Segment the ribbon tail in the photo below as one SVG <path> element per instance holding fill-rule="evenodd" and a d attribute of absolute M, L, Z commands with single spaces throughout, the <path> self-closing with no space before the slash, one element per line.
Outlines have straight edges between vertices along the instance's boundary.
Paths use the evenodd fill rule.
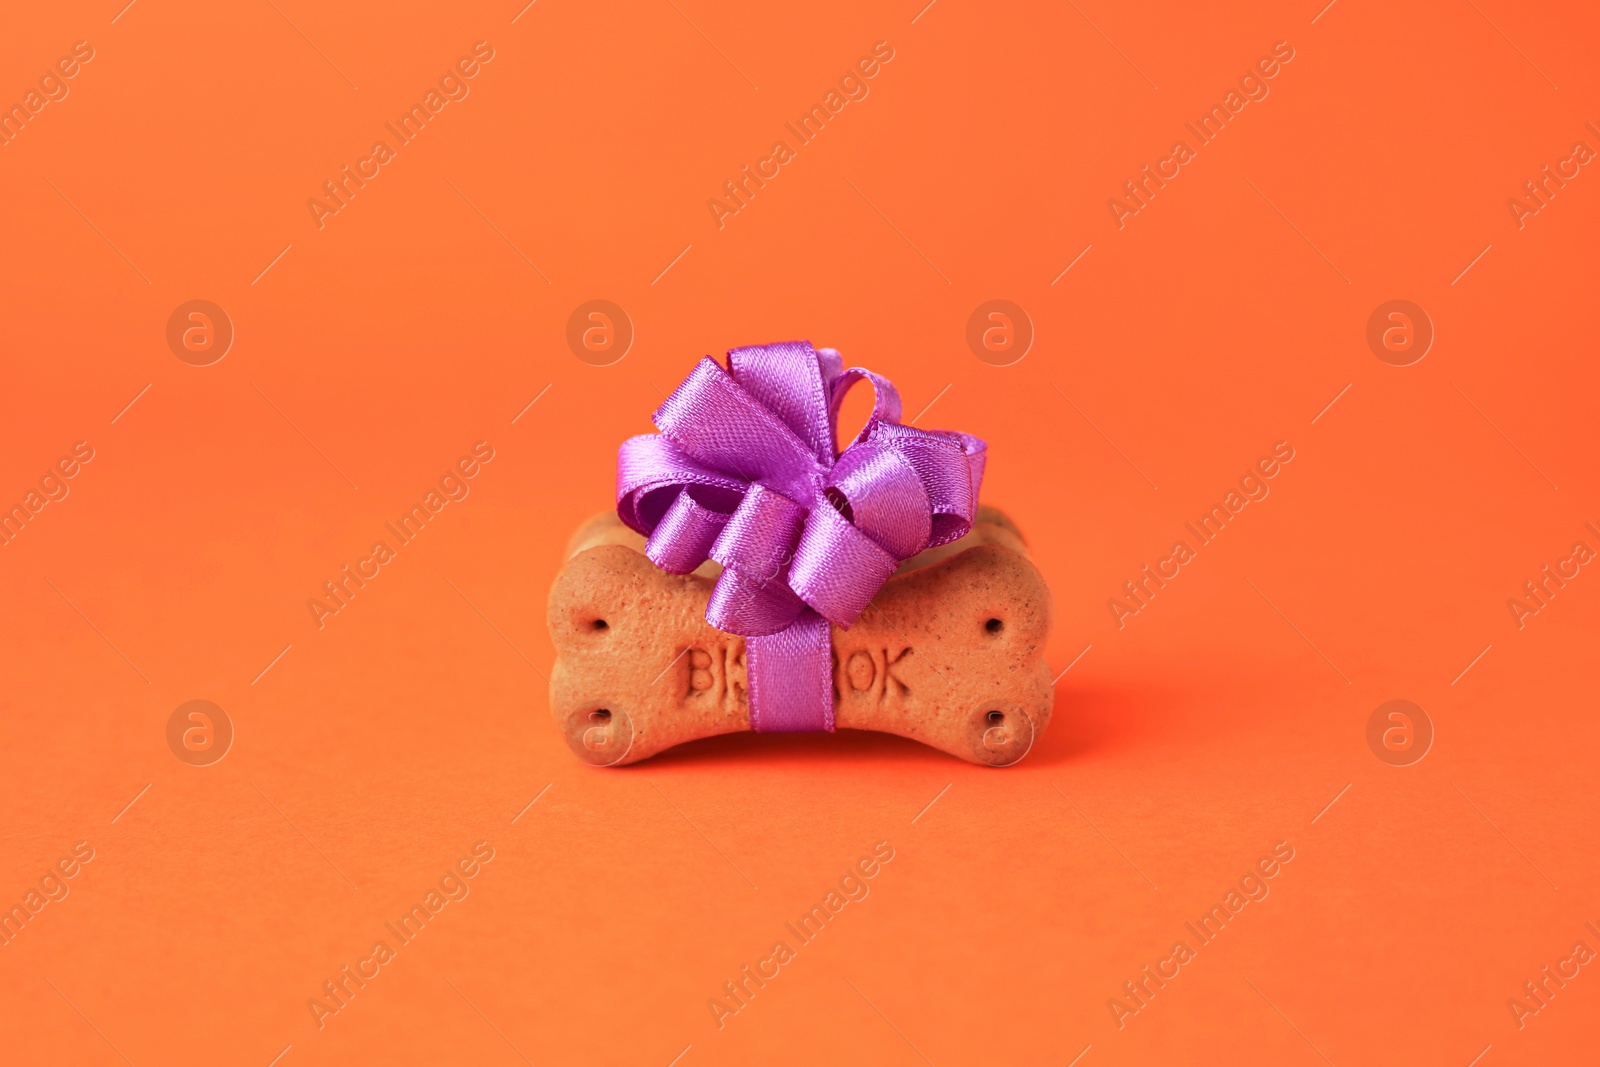
<path fill-rule="evenodd" d="M 785 629 L 769 636 L 747 638 L 746 649 L 752 730 L 759 732 L 833 732 L 835 728 L 831 635 L 829 622 L 808 607 Z"/>

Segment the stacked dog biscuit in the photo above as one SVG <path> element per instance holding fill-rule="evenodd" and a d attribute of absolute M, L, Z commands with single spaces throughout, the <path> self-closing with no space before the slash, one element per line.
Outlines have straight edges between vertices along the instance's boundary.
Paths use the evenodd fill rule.
<path fill-rule="evenodd" d="M 1043 655 L 1050 623 L 1050 594 L 1013 523 L 994 508 L 983 507 L 969 535 L 906 561 L 850 629 L 832 628 L 835 718 L 838 728 L 882 731 L 908 737 L 973 762 L 1004 767 L 1021 759 L 1044 733 L 1051 714 L 1054 687 Z M 644 555 L 644 540 L 608 512 L 579 528 L 549 597 L 548 623 L 557 654 L 551 678 L 551 708 L 558 727 L 579 760 L 609 767 L 636 762 L 687 740 L 751 730 L 744 638 L 715 630 L 704 617 L 718 567 L 709 562 L 690 575 L 673 575 L 660 570 Z"/>

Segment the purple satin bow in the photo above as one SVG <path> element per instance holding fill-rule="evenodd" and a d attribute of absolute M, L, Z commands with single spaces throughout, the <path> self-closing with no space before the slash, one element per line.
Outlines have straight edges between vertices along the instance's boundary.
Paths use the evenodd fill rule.
<path fill-rule="evenodd" d="M 666 572 L 687 574 L 709 558 L 723 565 L 705 614 L 716 629 L 746 637 L 751 723 L 757 731 L 833 731 L 834 723 L 830 623 L 848 629 L 903 559 L 966 534 L 974 521 L 987 444 L 967 434 L 902 426 L 900 397 L 887 379 L 861 368 L 843 369 L 839 352 L 794 341 L 729 350 L 728 370 L 706 356 L 652 417 L 660 433 L 628 439 L 618 451 L 617 510 L 622 521 L 648 538 L 647 556 Z M 875 388 L 875 407 L 863 431 L 841 453 L 836 451 L 836 423 L 843 396 L 861 379 Z"/>

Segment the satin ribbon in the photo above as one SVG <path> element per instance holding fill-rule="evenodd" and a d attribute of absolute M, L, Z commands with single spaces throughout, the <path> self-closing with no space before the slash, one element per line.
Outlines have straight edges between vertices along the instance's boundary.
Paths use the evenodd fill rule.
<path fill-rule="evenodd" d="M 716 629 L 746 637 L 751 723 L 756 731 L 832 731 L 835 725 L 830 623 L 847 630 L 903 560 L 966 534 L 974 520 L 986 454 L 984 441 L 961 432 L 924 430 L 900 424 L 901 400 L 889 380 L 862 368 L 844 369 L 839 352 L 796 341 L 730 349 L 727 369 L 706 356 L 652 416 L 659 433 L 629 439 L 618 449 L 617 510 L 623 522 L 648 538 L 647 556 L 666 572 L 687 574 L 709 558 L 722 565 L 705 616 Z M 836 445 L 837 419 L 845 393 L 862 380 L 875 390 L 874 409 L 863 430 L 840 452 Z"/>

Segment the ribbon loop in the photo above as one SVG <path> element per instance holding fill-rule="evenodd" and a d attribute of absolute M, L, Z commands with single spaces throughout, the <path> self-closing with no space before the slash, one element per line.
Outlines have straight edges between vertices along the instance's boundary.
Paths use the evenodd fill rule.
<path fill-rule="evenodd" d="M 719 536 L 728 523 L 730 516 L 703 506 L 693 499 L 693 487 L 685 487 L 679 493 L 650 537 L 646 549 L 646 555 L 660 568 L 670 573 L 683 574 L 691 572 L 706 560 Z"/>
<path fill-rule="evenodd" d="M 784 630 L 806 609 L 806 605 L 787 587 L 778 583 L 758 585 L 744 578 L 737 571 L 725 570 L 714 587 L 707 607 L 706 620 L 720 630 L 749 637 L 767 636 Z"/>
<path fill-rule="evenodd" d="M 711 558 L 756 585 L 763 586 L 784 575 L 805 521 L 806 509 L 760 483 L 754 483 L 721 533 L 710 553 Z"/>
<path fill-rule="evenodd" d="M 834 624 L 847 629 L 894 571 L 898 560 L 831 507 L 825 505 L 810 510 L 789 575 L 790 586 L 807 604 Z"/>
<path fill-rule="evenodd" d="M 931 530 L 929 498 L 913 463 L 903 454 L 874 441 L 867 441 L 847 449 L 829 475 L 828 486 L 839 491 L 850 506 L 850 517 L 861 530 L 898 558 L 908 558 L 928 543 Z"/>
<path fill-rule="evenodd" d="M 877 422 L 898 424 L 902 413 L 902 406 L 898 392 L 889 380 L 863 368 L 851 368 L 842 372 L 834 382 L 828 406 L 829 423 L 836 427 L 840 410 L 845 396 L 857 381 L 867 380 L 874 388 L 874 409 L 866 425 L 857 437 L 856 442 L 864 440 Z"/>
<path fill-rule="evenodd" d="M 729 351 L 729 367 L 734 377 L 750 394 L 782 419 L 811 449 L 820 460 L 831 459 L 834 447 L 832 425 L 828 416 L 828 403 L 836 371 L 832 375 L 812 353 L 808 342 L 798 341 L 738 348 Z"/>
<path fill-rule="evenodd" d="M 727 369 L 704 357 L 654 415 L 659 434 L 629 439 L 618 450 L 617 509 L 622 521 L 648 538 L 647 555 L 665 571 L 687 574 L 709 558 L 723 566 L 707 606 L 706 619 L 720 630 L 746 637 L 751 723 L 757 731 L 833 730 L 830 624 L 849 628 L 904 558 L 964 535 L 973 523 L 987 449 L 982 439 L 951 431 L 929 431 L 901 425 L 901 399 L 891 381 L 861 367 L 844 368 L 839 352 L 793 341 L 730 349 Z M 836 444 L 838 414 L 846 392 L 862 380 L 874 388 L 874 411 L 859 435 L 841 449 Z"/>

